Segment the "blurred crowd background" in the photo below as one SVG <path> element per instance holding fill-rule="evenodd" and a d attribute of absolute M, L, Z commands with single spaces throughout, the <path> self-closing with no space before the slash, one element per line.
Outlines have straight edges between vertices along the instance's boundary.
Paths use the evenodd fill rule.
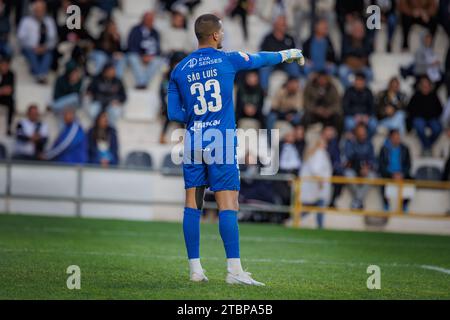
<path fill-rule="evenodd" d="M 196 17 L 207 10 L 224 18 L 225 50 L 258 51 L 276 51 L 301 47 L 306 57 L 306 66 L 288 64 L 237 74 L 235 103 L 236 121 L 240 128 L 280 129 L 280 172 L 298 175 L 381 177 L 398 179 L 413 178 L 439 180 L 450 180 L 450 0 L 266 0 L 220 0 L 216 1 L 186 0 L 171 1 L 67 0 L 0 0 L 0 159 L 47 161 L 71 164 L 110 166 L 152 166 L 149 149 L 161 154 L 170 141 L 170 132 L 179 125 L 167 121 L 167 86 L 171 71 L 179 61 L 196 48 L 193 24 Z M 243 150 L 241 201 L 254 200 L 290 204 L 290 186 L 286 183 L 256 181 L 246 177 L 262 165 L 250 150 Z M 334 205 L 341 192 L 341 187 L 320 188 L 321 196 L 310 185 L 312 192 L 302 195 L 305 203 Z M 68 30 L 66 8 L 74 4 L 81 8 L 81 29 Z M 376 5 L 380 8 L 381 30 L 368 28 L 366 7 Z M 351 187 L 353 208 L 363 209 L 367 187 Z M 412 171 L 412 161 L 428 159 L 423 170 Z M 383 190 L 381 199 L 385 209 L 390 210 Z"/>

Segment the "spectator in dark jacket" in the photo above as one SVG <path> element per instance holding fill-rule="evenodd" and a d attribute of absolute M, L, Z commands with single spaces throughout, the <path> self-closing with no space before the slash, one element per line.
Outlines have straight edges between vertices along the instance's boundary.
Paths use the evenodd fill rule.
<path fill-rule="evenodd" d="M 329 36 L 328 23 L 324 18 L 315 23 L 314 35 L 311 36 L 304 44 L 303 48 L 306 59 L 306 63 L 304 69 L 305 74 L 308 75 L 312 72 L 324 71 L 331 75 L 335 74 L 336 70 L 336 59 L 333 45 Z"/>
<path fill-rule="evenodd" d="M 15 76 L 14 72 L 10 70 L 10 58 L 4 57 L 0 59 L 0 106 L 6 107 L 8 111 L 6 126 L 7 134 L 11 136 L 11 128 L 13 117 L 15 113 L 15 100 L 14 96 L 15 88 Z"/>
<path fill-rule="evenodd" d="M 101 111 L 107 111 L 110 122 L 114 127 L 123 113 L 123 106 L 127 98 L 124 85 L 120 79 L 116 78 L 115 73 L 115 67 L 111 64 L 107 64 L 101 74 L 93 79 L 87 90 L 87 94 L 92 98 L 92 102 L 88 107 L 88 112 L 92 119 L 95 119 Z"/>
<path fill-rule="evenodd" d="M 440 122 L 440 118 L 442 111 L 442 105 L 437 95 L 430 80 L 426 77 L 422 77 L 419 82 L 418 88 L 412 97 L 407 108 L 413 126 L 417 133 L 422 145 L 424 155 L 430 155 L 432 146 L 435 143 L 442 131 L 442 126 Z M 427 126 L 431 131 L 431 135 L 427 135 L 426 130 Z"/>
<path fill-rule="evenodd" d="M 105 28 L 98 39 L 97 38 L 95 49 L 91 52 L 90 58 L 94 60 L 95 66 L 95 70 L 94 75 L 98 75 L 102 71 L 104 67 L 108 62 L 112 62 L 116 69 L 116 74 L 119 79 L 122 79 L 126 64 L 126 59 L 122 47 L 120 34 L 116 23 L 112 20 L 108 20 L 106 23 Z"/>
<path fill-rule="evenodd" d="M 132 28 L 128 38 L 128 58 L 136 83 L 136 89 L 145 89 L 153 78 L 160 70 L 164 61 L 159 55 L 161 54 L 160 43 L 160 36 L 158 32 L 154 27 L 154 12 L 146 12 L 143 17 L 142 22 L 138 25 Z"/>
<path fill-rule="evenodd" d="M 321 71 L 307 82 L 304 92 L 304 104 L 305 114 L 303 120 L 305 127 L 317 122 L 321 123 L 325 126 L 332 125 L 340 132 L 342 128 L 342 117 L 340 103 L 341 105 L 341 98 L 336 87 L 331 80 L 331 77 L 323 71 Z"/>
<path fill-rule="evenodd" d="M 411 158 L 409 150 L 407 146 L 401 142 L 401 136 L 398 130 L 390 130 L 389 136 L 380 151 L 379 158 L 379 173 L 381 177 L 385 178 L 396 179 L 394 180 L 410 179 Z M 385 211 L 389 211 L 389 202 L 385 195 L 384 185 L 381 189 L 384 207 Z M 404 199 L 404 210 L 406 210 L 408 200 Z"/>
<path fill-rule="evenodd" d="M 272 32 L 265 37 L 261 45 L 261 51 L 279 51 L 284 50 L 291 49 L 296 47 L 295 42 L 293 37 L 287 33 L 287 24 L 285 16 L 280 15 L 276 18 L 274 23 Z M 269 84 L 269 80 L 270 76 L 275 67 L 271 66 L 269 67 L 265 67 L 260 69 L 260 77 L 261 85 L 265 92 L 269 91 L 268 90 Z M 298 64 L 292 63 L 284 63 L 278 66 L 280 68 L 290 76 L 293 77 L 300 77 L 300 69 Z"/>
<path fill-rule="evenodd" d="M 373 50 L 373 45 L 366 33 L 366 27 L 360 20 L 356 20 L 350 24 L 350 33 L 344 36 L 342 47 L 341 60 L 341 64 L 339 68 L 339 77 L 344 87 L 347 88 L 351 85 L 351 77 L 358 73 L 364 73 L 365 76 L 368 82 L 372 81 L 373 77 L 373 72 L 369 63 L 369 57 Z"/>
<path fill-rule="evenodd" d="M 375 117 L 374 98 L 371 91 L 366 85 L 366 80 L 364 74 L 360 73 L 356 75 L 356 77 L 353 86 L 347 89 L 344 95 L 343 99 L 344 123 L 345 130 L 348 132 L 352 131 L 358 123 L 362 123 L 368 127 L 368 133 L 370 138 L 376 133 L 377 122 Z"/>
<path fill-rule="evenodd" d="M 87 140 L 84 132 L 82 128 L 75 118 L 75 111 L 72 109 L 65 109 L 63 114 L 64 120 L 64 126 L 51 149 L 40 156 L 40 158 L 51 161 L 72 164 L 83 164 L 87 162 Z"/>
<path fill-rule="evenodd" d="M 264 128 L 264 116 L 262 112 L 264 100 L 264 93 L 262 87 L 260 86 L 258 73 L 255 71 L 251 71 L 246 73 L 243 83 L 239 85 L 236 96 L 236 120 L 238 124 L 241 119 L 248 118 L 258 120 L 260 128 Z"/>
<path fill-rule="evenodd" d="M 111 165 L 118 165 L 118 143 L 116 130 L 109 125 L 108 120 L 108 116 L 106 112 L 101 112 L 98 116 L 93 127 L 88 131 L 88 159 L 89 163 L 98 164 L 103 167 L 107 167 Z"/>
<path fill-rule="evenodd" d="M 69 62 L 66 66 L 65 73 L 58 77 L 55 83 L 54 91 L 53 96 L 54 101 L 52 105 L 52 109 L 54 112 L 61 113 L 66 107 L 76 108 L 81 105 L 80 100 L 80 95 L 82 83 L 82 71 L 78 68 L 74 62 Z"/>
<path fill-rule="evenodd" d="M 371 178 L 375 177 L 376 162 L 373 144 L 372 144 L 368 138 L 367 130 L 364 124 L 359 123 L 354 130 L 354 138 L 350 139 L 345 142 L 344 150 L 345 176 L 350 177 L 358 177 Z M 351 206 L 353 208 L 360 209 L 364 209 L 364 200 L 369 190 L 369 186 L 359 184 L 357 185 L 350 185 L 350 190 L 353 198 Z"/>

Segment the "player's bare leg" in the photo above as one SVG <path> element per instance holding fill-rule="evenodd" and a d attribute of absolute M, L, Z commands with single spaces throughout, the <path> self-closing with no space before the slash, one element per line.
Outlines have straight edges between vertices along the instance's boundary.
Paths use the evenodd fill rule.
<path fill-rule="evenodd" d="M 238 198 L 238 191 L 219 191 L 215 193 L 215 197 L 219 211 L 219 228 L 226 252 L 227 260 L 227 272 L 226 282 L 230 284 L 238 284 L 264 286 L 264 284 L 251 278 L 251 274 L 243 270 L 240 259 L 239 238 L 239 233 L 237 215 L 239 209 Z"/>
<path fill-rule="evenodd" d="M 203 206 L 203 200 L 205 187 L 196 187 L 192 188 L 186 189 L 186 197 L 183 221 L 183 229 L 187 252 L 189 260 L 190 274 L 190 280 L 196 282 L 208 281 L 200 262 L 199 248 L 200 244 L 200 220 L 201 210 Z"/>

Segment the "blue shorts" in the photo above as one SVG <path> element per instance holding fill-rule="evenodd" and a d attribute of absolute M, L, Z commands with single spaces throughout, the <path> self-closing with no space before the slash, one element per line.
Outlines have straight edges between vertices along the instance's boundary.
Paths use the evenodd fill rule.
<path fill-rule="evenodd" d="M 215 192 L 218 191 L 233 190 L 240 191 L 240 174 L 237 159 L 236 148 L 234 147 L 224 148 L 223 157 L 217 161 L 212 161 L 211 154 L 206 150 L 191 151 L 190 154 L 186 154 L 184 158 L 183 168 L 185 185 L 185 189 L 204 186 L 209 187 L 211 191 Z"/>

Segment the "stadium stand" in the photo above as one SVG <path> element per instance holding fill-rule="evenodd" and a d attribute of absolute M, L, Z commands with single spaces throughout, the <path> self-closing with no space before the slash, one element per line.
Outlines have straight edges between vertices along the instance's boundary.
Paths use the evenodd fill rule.
<path fill-rule="evenodd" d="M 141 151 L 134 151 L 129 154 L 128 155 L 125 162 L 125 166 L 128 168 L 142 168 L 151 169 L 153 166 L 153 161 L 151 157 L 147 152 Z"/>

